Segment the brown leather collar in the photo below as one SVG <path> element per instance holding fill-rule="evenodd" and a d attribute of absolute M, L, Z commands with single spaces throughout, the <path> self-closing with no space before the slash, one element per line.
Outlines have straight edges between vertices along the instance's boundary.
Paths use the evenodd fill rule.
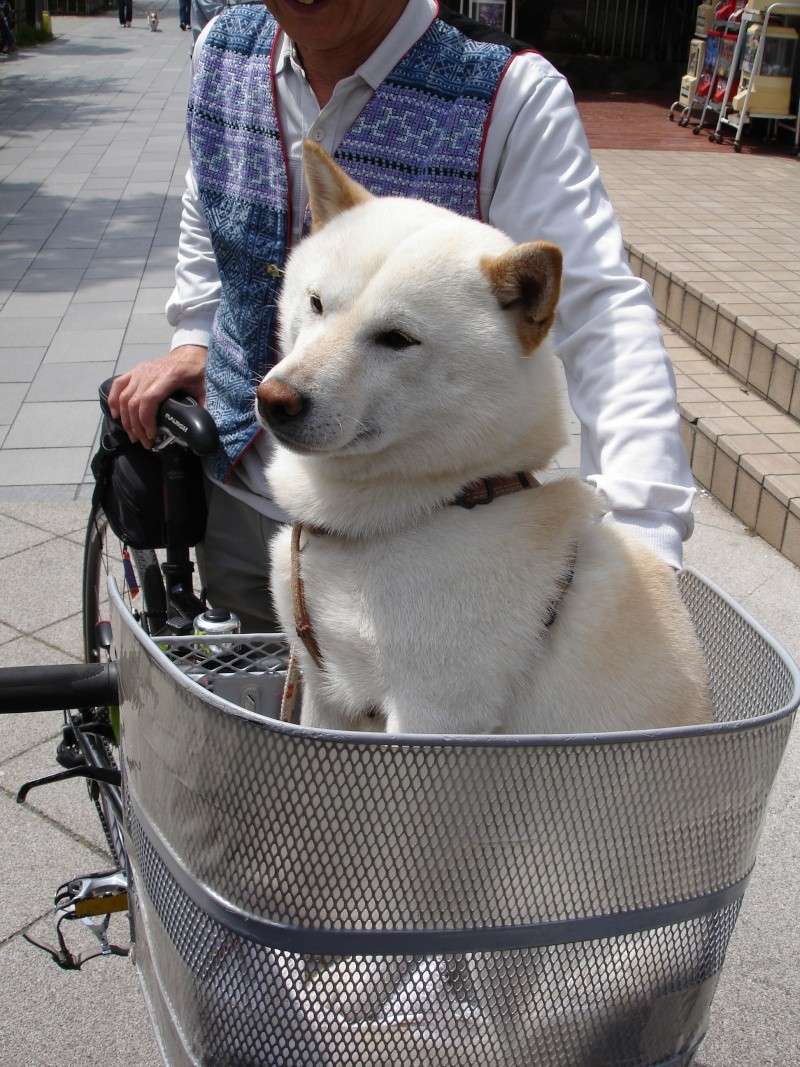
<path fill-rule="evenodd" d="M 518 472 L 511 476 L 496 476 L 479 479 L 466 485 L 451 503 L 462 508 L 471 509 L 476 506 L 489 504 L 498 497 L 518 492 L 524 489 L 539 487 L 540 483 L 528 472 Z"/>
<path fill-rule="evenodd" d="M 324 670 L 324 661 L 308 608 L 300 564 L 300 539 L 304 530 L 323 535 L 328 531 L 298 523 L 292 527 L 290 566 L 290 575 L 294 620 L 296 632 L 318 669 Z M 511 476 L 496 476 L 480 479 L 465 486 L 450 504 L 467 509 L 489 504 L 499 497 L 540 486 L 539 482 L 528 472 L 519 472 Z M 548 627 L 556 616 L 551 612 L 554 617 L 547 623 Z"/>

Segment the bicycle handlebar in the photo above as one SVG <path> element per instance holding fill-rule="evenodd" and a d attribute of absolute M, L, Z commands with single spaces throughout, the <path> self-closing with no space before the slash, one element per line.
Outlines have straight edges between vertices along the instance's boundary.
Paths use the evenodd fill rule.
<path fill-rule="evenodd" d="M 200 405 L 194 397 L 184 391 L 177 391 L 161 403 L 157 416 L 157 425 L 160 430 L 170 435 L 198 456 L 207 456 L 216 451 L 219 446 L 219 439 L 217 427 L 208 411 Z M 108 404 L 108 398 L 114 377 L 103 382 L 99 389 L 100 404 L 105 415 L 112 418 Z"/>
<path fill-rule="evenodd" d="M 0 714 L 57 710 L 119 704 L 119 697 L 117 668 L 114 663 L 96 664 L 69 664 L 50 666 L 35 666 L 0 668 Z"/>

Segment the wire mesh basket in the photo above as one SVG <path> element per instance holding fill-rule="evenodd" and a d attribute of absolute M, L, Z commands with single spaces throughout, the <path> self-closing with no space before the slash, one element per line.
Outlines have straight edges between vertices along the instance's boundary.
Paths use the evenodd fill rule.
<path fill-rule="evenodd" d="M 767 802 L 800 697 L 797 672 L 788 657 L 739 608 L 696 574 L 684 572 L 680 587 L 707 657 L 717 722 L 710 726 L 621 734 L 520 737 L 405 737 L 312 730 L 276 722 L 287 649 L 282 637 L 264 636 L 159 640 L 158 648 L 136 625 L 112 590 L 113 624 L 124 704 L 122 753 L 137 965 L 165 1059 L 171 1065 L 198 1064 L 222 1067 L 660 1067 L 689 1064 L 707 1028 L 709 1009 L 750 871 Z"/>

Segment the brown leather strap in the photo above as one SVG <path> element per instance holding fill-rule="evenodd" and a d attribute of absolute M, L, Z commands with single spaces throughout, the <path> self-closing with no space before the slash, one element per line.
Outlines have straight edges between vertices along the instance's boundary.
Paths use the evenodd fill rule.
<path fill-rule="evenodd" d="M 293 526 L 291 544 L 291 585 L 295 628 L 298 636 L 304 645 L 315 664 L 319 669 L 323 669 L 323 661 L 321 652 L 310 617 L 306 601 L 304 584 L 300 569 L 300 540 L 304 527 L 300 522 Z"/>
<path fill-rule="evenodd" d="M 476 506 L 489 504 L 498 497 L 514 493 L 531 488 L 538 487 L 540 483 L 528 472 L 518 472 L 511 476 L 496 476 L 480 479 L 465 486 L 452 503 L 455 506 L 470 509 Z"/>

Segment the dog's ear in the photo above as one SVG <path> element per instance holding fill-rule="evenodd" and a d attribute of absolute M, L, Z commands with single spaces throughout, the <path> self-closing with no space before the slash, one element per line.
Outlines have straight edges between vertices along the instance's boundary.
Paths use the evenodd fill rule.
<path fill-rule="evenodd" d="M 525 354 L 531 354 L 543 341 L 552 325 L 560 292 L 562 269 L 562 254 L 558 246 L 545 242 L 530 242 L 516 246 L 498 257 L 483 257 L 480 264 L 501 307 L 515 317 L 515 323 Z"/>
<path fill-rule="evenodd" d="M 312 217 L 312 231 L 317 231 L 338 214 L 372 198 L 370 193 L 362 186 L 353 180 L 340 168 L 336 165 L 330 155 L 316 143 L 306 139 L 303 148 L 304 168 L 309 191 L 309 195 Z"/>

